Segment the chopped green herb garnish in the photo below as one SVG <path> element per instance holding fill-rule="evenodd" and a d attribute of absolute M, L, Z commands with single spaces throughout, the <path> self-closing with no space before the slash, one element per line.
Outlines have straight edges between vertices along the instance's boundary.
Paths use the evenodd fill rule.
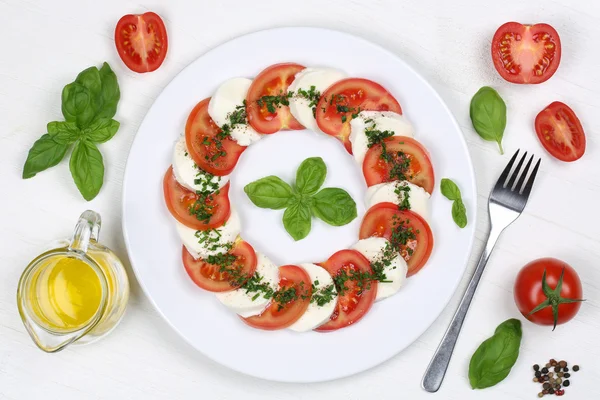
<path fill-rule="evenodd" d="M 410 196 L 410 186 L 404 183 L 404 184 L 401 183 L 396 185 L 395 192 L 398 197 L 399 203 L 399 209 L 402 211 L 409 210 L 411 209 Z"/>

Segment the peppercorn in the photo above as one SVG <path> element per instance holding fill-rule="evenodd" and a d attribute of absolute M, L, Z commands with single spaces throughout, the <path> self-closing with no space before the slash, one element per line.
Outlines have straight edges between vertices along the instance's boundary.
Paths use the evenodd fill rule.
<path fill-rule="evenodd" d="M 580 368 L 579 365 L 575 365 L 574 364 L 573 369 L 575 372 L 579 371 Z M 565 372 L 567 371 L 565 368 Z"/>
<path fill-rule="evenodd" d="M 536 377 L 534 377 L 533 380 L 533 382 L 539 382 L 539 379 Z"/>
<path fill-rule="evenodd" d="M 557 378 L 559 379 L 556 379 L 556 383 L 561 384 L 562 383 L 562 379 L 561 378 Z"/>
<path fill-rule="evenodd" d="M 555 393 L 556 396 L 563 396 L 565 392 L 563 391 L 565 390 L 559 389 L 561 390 L 556 390 Z"/>
<path fill-rule="evenodd" d="M 562 360 L 559 362 L 559 366 L 562 368 L 563 368 L 567 367 L 568 363 L 566 361 Z"/>
<path fill-rule="evenodd" d="M 551 386 L 549 383 L 543 383 L 543 389 L 549 389 Z"/>
<path fill-rule="evenodd" d="M 544 394 L 543 392 L 539 392 L 537 396 L 540 398 L 541 398 L 545 395 Z"/>
<path fill-rule="evenodd" d="M 534 375 L 538 378 L 541 378 L 542 374 L 540 371 L 536 371 Z"/>
<path fill-rule="evenodd" d="M 563 368 L 564 373 L 565 372 L 568 372 L 570 370 L 568 369 L 570 368 L 567 367 Z"/>
<path fill-rule="evenodd" d="M 556 366 L 555 368 L 554 366 L 554 372 L 559 372 L 561 371 L 561 367 L 560 366 Z"/>
<path fill-rule="evenodd" d="M 548 375 L 551 379 L 552 378 L 554 377 L 554 373 L 553 372 L 549 372 Z"/>
<path fill-rule="evenodd" d="M 564 378 L 568 378 L 572 375 L 569 373 L 565 373 L 563 374 Z"/>
<path fill-rule="evenodd" d="M 548 391 L 549 394 L 554 394 L 555 392 L 556 391 L 552 388 L 551 387 Z"/>
<path fill-rule="evenodd" d="M 543 375 L 544 382 L 545 380 L 546 382 L 549 381 L 550 377 L 549 379 L 548 375 Z"/>
<path fill-rule="evenodd" d="M 570 381 L 568 380 L 566 380 L 563 382 L 563 386 L 567 387 L 570 386 Z"/>
<path fill-rule="evenodd" d="M 543 367 L 541 371 L 543 374 L 547 374 L 549 372 L 548 368 L 544 367 L 544 369 Z"/>
<path fill-rule="evenodd" d="M 549 393 L 548 390 L 543 390 L 542 392 L 544 395 Z"/>
<path fill-rule="evenodd" d="M 564 375 L 564 373 L 563 372 L 559 372 L 558 371 L 557 376 L 562 378 Z"/>
<path fill-rule="evenodd" d="M 549 363 L 545 364 L 546 369 L 547 368 L 550 368 L 552 366 L 550 365 L 552 364 Z"/>
<path fill-rule="evenodd" d="M 553 364 L 551 363 L 556 363 L 556 360 L 552 358 L 552 359 L 549 360 L 549 364 L 550 363 Z"/>

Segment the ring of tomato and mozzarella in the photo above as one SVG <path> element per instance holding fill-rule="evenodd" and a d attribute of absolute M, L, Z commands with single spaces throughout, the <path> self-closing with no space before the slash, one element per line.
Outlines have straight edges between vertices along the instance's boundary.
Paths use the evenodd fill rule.
<path fill-rule="evenodd" d="M 239 215 L 236 210 L 232 206 L 230 216 L 223 226 L 216 228 L 202 231 L 190 228 L 176 221 L 176 227 L 181 240 L 188 251 L 195 259 L 209 257 L 209 256 L 227 252 L 238 236 L 241 230 L 241 225 Z"/>
<path fill-rule="evenodd" d="M 239 77 L 230 79 L 219 86 L 219 87 L 211 98 L 208 107 L 208 113 L 214 122 L 223 129 L 223 125 L 228 125 L 230 129 L 230 135 L 240 146 L 247 146 L 261 139 L 262 135 L 255 131 L 247 122 L 245 106 L 245 102 L 248 90 L 252 84 L 252 80 Z M 237 119 L 232 120 L 231 116 L 236 114 L 234 113 L 238 112 L 237 117 L 242 119 L 241 123 L 236 123 Z"/>
<path fill-rule="evenodd" d="M 296 74 L 294 80 L 287 90 L 293 94 L 289 101 L 289 108 L 292 116 L 306 128 L 315 132 L 322 133 L 318 126 L 315 118 L 316 112 L 316 107 L 322 93 L 330 86 L 336 82 L 347 77 L 344 72 L 331 68 L 305 68 Z"/>
<path fill-rule="evenodd" d="M 414 130 L 411 124 L 400 114 L 390 111 L 362 111 L 350 123 L 350 140 L 352 147 L 352 153 L 357 163 L 362 166 L 366 154 L 369 148 L 368 144 L 369 142 L 368 133 L 375 131 L 385 132 L 386 131 L 393 132 L 393 136 L 401 136 L 414 137 Z"/>
<path fill-rule="evenodd" d="M 214 191 L 223 187 L 229 182 L 229 175 L 221 176 L 215 176 L 200 169 L 191 157 L 186 146 L 185 136 L 182 136 L 176 143 L 174 147 L 172 166 L 173 164 L 173 173 L 177 182 L 186 188 L 192 191 L 204 191 L 208 189 Z"/>
<path fill-rule="evenodd" d="M 271 299 L 265 297 L 255 292 L 249 292 L 244 288 L 240 288 L 229 292 L 216 293 L 216 296 L 219 301 L 240 316 L 245 318 L 261 314 L 270 303 Z M 267 283 L 274 291 L 277 290 L 279 282 L 279 268 L 269 259 L 262 253 L 256 252 L 257 264 L 255 274 L 262 278 L 261 282 Z"/>
<path fill-rule="evenodd" d="M 309 263 L 299 264 L 305 270 L 309 276 L 313 287 L 313 297 L 316 291 L 323 290 L 330 286 L 335 294 L 330 301 L 325 304 L 320 306 L 316 301 L 311 301 L 307 309 L 301 317 L 293 324 L 288 328 L 297 332 L 304 332 L 312 330 L 320 326 L 329 321 L 331 316 L 335 310 L 337 302 L 337 294 L 333 280 L 330 274 L 323 268 L 315 264 Z"/>
<path fill-rule="evenodd" d="M 390 242 L 384 238 L 375 237 L 360 240 L 351 248 L 361 253 L 364 257 L 368 259 L 371 264 L 378 262 L 385 266 L 383 270 L 385 275 L 385 282 L 378 282 L 376 301 L 382 300 L 391 296 L 398 292 L 406 280 L 408 268 L 406 261 L 401 256 L 397 254 L 384 261 L 387 256 L 386 249 L 388 249 L 387 253 L 391 252 Z"/>
<path fill-rule="evenodd" d="M 429 220 L 429 203 L 430 195 L 422 188 L 407 181 L 394 181 L 385 183 L 377 184 L 368 188 L 365 196 L 365 200 L 367 209 L 379 203 L 392 203 L 417 213 L 427 221 Z"/>

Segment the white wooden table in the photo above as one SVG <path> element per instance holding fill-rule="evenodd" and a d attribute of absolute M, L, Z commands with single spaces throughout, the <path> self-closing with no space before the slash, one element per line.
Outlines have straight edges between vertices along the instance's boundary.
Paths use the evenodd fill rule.
<path fill-rule="evenodd" d="M 600 34 L 600 2 L 593 0 L 500 1 L 462 0 L 417 0 L 187 1 L 0 0 L 0 28 L 2 54 L 0 61 L 0 181 L 2 185 L 0 239 L 0 399 L 287 399 L 481 399 L 533 399 L 540 388 L 532 383 L 531 365 L 556 357 L 579 363 L 583 370 L 573 376 L 567 395 L 571 399 L 600 399 L 600 374 L 593 368 L 600 357 L 600 140 L 600 56 L 597 38 Z M 483 233 L 487 225 L 486 198 L 496 177 L 517 147 L 541 154 L 543 162 L 533 195 L 523 215 L 502 237 L 490 261 L 470 311 L 442 389 L 436 396 L 421 390 L 420 379 L 450 319 L 478 255 L 474 254 L 458 292 L 436 323 L 409 348 L 382 366 L 350 378 L 315 385 L 295 385 L 268 382 L 237 374 L 201 356 L 174 334 L 147 301 L 131 273 L 132 295 L 127 314 L 115 333 L 93 346 L 69 348 L 51 356 L 38 350 L 25 332 L 16 310 L 15 295 L 18 278 L 25 265 L 49 240 L 68 236 L 80 212 L 91 207 L 103 216 L 102 241 L 127 260 L 121 229 L 121 184 L 128 151 L 140 123 L 150 105 L 175 74 L 207 50 L 238 35 L 274 26 L 319 26 L 348 31 L 391 49 L 419 70 L 442 95 L 461 125 L 475 166 L 479 193 L 479 215 L 475 254 L 481 249 Z M 80 70 L 107 60 L 119 77 L 122 98 L 117 115 L 122 127 L 115 138 L 101 147 L 107 167 L 104 186 L 98 197 L 88 204 L 79 196 L 65 162 L 27 182 L 20 177 L 29 146 L 44 132 L 46 123 L 60 118 L 60 91 Z M 509 378 L 495 387 L 482 392 L 470 390 L 467 377 L 468 362 L 473 351 L 504 319 L 520 317 L 512 298 L 514 277 L 520 266 L 543 255 L 561 258 L 576 268 L 582 278 L 587 301 L 574 321 L 553 331 L 525 322 L 521 355 Z M 517 86 L 504 82 L 493 68 L 489 53 L 490 41 L 496 27 L 509 20 L 551 23 L 561 35 L 564 56 L 556 76 L 539 86 Z M 170 45 L 167 62 L 153 74 L 138 75 L 127 70 L 116 55 L 113 38 L 114 25 L 124 13 L 159 12 L 168 26 Z M 587 155 L 571 166 L 552 159 L 542 150 L 533 131 L 534 115 L 553 100 L 565 101 L 577 112 L 588 135 Z M 484 84 L 497 88 L 508 104 L 508 122 L 504 143 L 508 155 L 500 156 L 495 144 L 482 141 L 472 129 L 467 110 L 472 95 Z"/>

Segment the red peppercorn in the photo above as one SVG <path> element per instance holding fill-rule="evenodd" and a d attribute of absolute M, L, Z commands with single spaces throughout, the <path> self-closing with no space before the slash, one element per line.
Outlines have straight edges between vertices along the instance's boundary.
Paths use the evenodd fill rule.
<path fill-rule="evenodd" d="M 564 390 L 560 389 L 558 390 L 556 390 L 555 393 L 556 396 L 563 396 L 565 392 Z"/>

